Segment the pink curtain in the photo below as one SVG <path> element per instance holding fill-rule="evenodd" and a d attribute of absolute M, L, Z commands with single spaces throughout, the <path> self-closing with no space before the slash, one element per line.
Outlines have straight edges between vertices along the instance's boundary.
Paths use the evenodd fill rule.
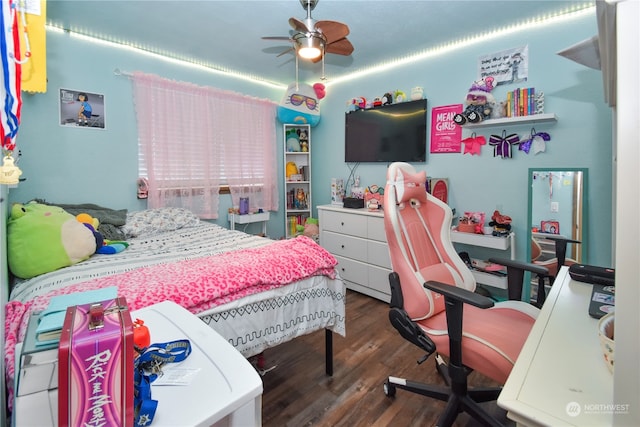
<path fill-rule="evenodd" d="M 149 182 L 148 207 L 153 208 L 169 206 L 188 208 L 204 219 L 218 219 L 220 185 L 226 184 L 230 186 L 234 206 L 238 206 L 240 197 L 249 197 L 251 209 L 278 210 L 276 144 L 276 104 L 269 100 L 259 99 L 228 91 L 165 79 L 135 71 L 133 75 L 135 108 L 137 116 L 142 175 L 146 174 Z"/>

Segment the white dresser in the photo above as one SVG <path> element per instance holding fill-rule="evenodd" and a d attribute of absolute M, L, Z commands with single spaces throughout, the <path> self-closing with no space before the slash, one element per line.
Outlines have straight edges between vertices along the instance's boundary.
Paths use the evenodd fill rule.
<path fill-rule="evenodd" d="M 361 209 L 350 209 L 335 205 L 322 205 L 317 207 L 319 216 L 320 238 L 320 244 L 338 259 L 338 271 L 345 284 L 348 288 L 387 302 L 391 301 L 388 277 L 391 270 L 391 265 L 384 227 L 383 213 L 376 211 L 372 212 L 365 208 Z"/>

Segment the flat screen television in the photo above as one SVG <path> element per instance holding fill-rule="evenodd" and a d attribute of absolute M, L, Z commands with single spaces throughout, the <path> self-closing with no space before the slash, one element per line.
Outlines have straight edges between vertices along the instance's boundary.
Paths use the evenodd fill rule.
<path fill-rule="evenodd" d="M 350 112 L 345 114 L 345 162 L 426 162 L 427 114 L 427 99 L 418 100 L 393 104 Z"/>

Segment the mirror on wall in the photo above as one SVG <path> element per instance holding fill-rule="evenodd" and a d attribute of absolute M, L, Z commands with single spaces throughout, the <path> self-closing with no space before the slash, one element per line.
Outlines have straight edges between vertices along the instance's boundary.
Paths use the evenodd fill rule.
<path fill-rule="evenodd" d="M 530 239 L 534 238 L 542 247 L 543 257 L 540 259 L 553 258 L 555 249 L 551 240 L 545 240 L 545 235 L 554 234 L 581 241 L 583 244 L 570 244 L 567 248 L 567 257 L 584 264 L 586 252 L 586 212 L 584 199 L 587 183 L 587 169 L 573 168 L 564 169 L 560 168 L 538 169 L 531 168 L 529 172 L 529 209 L 528 216 L 530 228 L 529 235 Z M 531 257 L 531 248 L 529 248 L 529 257 Z"/>

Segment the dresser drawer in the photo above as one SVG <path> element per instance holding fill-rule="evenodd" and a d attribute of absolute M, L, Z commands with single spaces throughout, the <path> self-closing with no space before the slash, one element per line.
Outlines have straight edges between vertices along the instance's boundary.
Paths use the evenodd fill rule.
<path fill-rule="evenodd" d="M 367 217 L 367 237 L 370 239 L 383 242 L 387 241 L 385 232 L 384 223 L 384 218 L 380 217 Z"/>
<path fill-rule="evenodd" d="M 332 254 L 354 259 L 365 262 L 367 261 L 368 241 L 364 239 L 339 233 L 327 231 L 323 231 L 321 237 L 321 243 L 324 248 Z"/>
<path fill-rule="evenodd" d="M 391 269 L 391 265 L 389 252 L 387 243 L 380 242 L 374 241 L 368 241 L 367 248 L 367 262 L 373 265 Z"/>
<path fill-rule="evenodd" d="M 373 266 L 369 266 L 368 277 L 368 287 L 372 289 L 388 295 L 391 293 L 389 281 L 389 275 L 391 272 L 391 270 Z"/>
<path fill-rule="evenodd" d="M 361 237 L 367 237 L 367 222 L 363 216 L 354 214 L 350 214 L 342 212 L 324 211 L 322 217 L 321 225 L 323 229 L 339 233 Z"/>
<path fill-rule="evenodd" d="M 334 256 L 338 262 L 337 269 L 338 273 L 343 280 L 359 284 L 367 285 L 368 279 L 368 271 L 369 267 L 367 264 L 359 262 L 355 260 L 338 256 Z"/>

